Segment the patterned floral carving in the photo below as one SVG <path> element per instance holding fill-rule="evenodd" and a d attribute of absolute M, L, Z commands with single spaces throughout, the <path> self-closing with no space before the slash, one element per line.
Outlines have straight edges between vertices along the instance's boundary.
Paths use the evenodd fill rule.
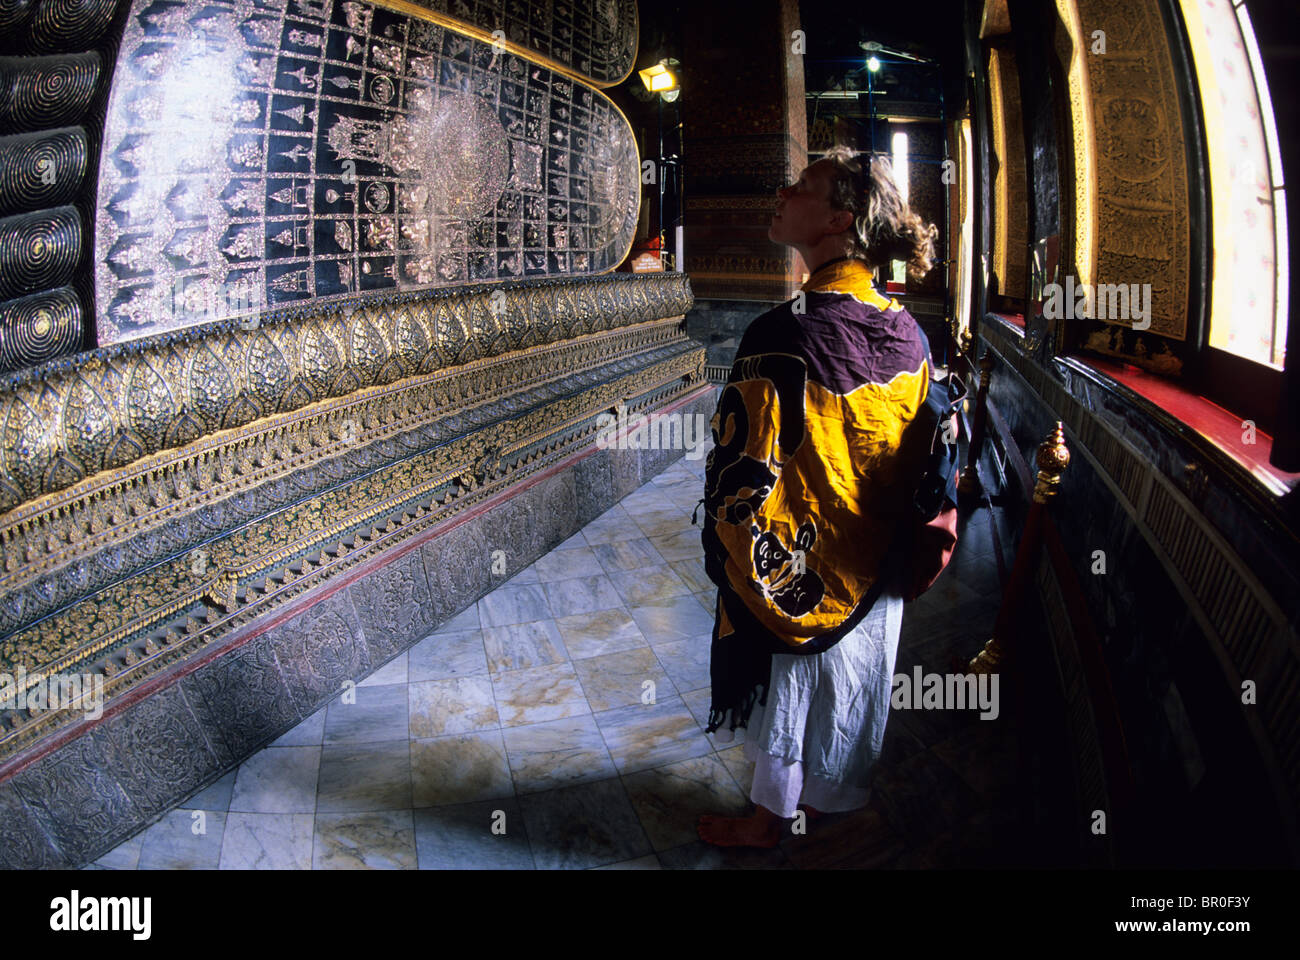
<path fill-rule="evenodd" d="M 428 296 L 408 295 L 358 309 L 348 317 L 335 310 L 309 313 L 285 312 L 248 331 L 231 321 L 181 335 L 165 335 L 81 355 L 55 369 L 40 368 L 11 376 L 0 388 L 0 417 L 4 441 L 0 454 L 0 511 L 8 513 L 43 493 L 65 489 L 98 470 L 122 467 L 180 442 L 197 428 L 207 432 L 244 425 L 278 410 L 302 406 L 294 388 L 311 389 L 315 398 L 339 397 L 377 383 L 400 337 L 437 345 L 418 365 L 423 372 L 504 353 L 512 347 L 494 314 L 488 293 L 451 291 Z M 599 321 L 610 328 L 687 312 L 693 302 L 683 274 L 665 274 L 653 277 L 624 275 L 543 284 L 540 289 L 499 286 L 506 299 L 502 316 L 524 316 L 535 329 L 530 307 L 540 307 L 546 332 L 538 331 L 538 343 L 571 338 L 589 330 L 598 310 L 597 289 L 604 288 L 616 309 Z M 70 438 L 92 435 L 91 463 Z M 182 414 L 189 412 L 193 421 L 173 429 Z M 585 299 L 575 302 L 573 290 L 585 290 Z M 645 298 L 624 296 L 632 290 L 644 291 Z M 52 471 L 59 456 L 68 465 Z"/>

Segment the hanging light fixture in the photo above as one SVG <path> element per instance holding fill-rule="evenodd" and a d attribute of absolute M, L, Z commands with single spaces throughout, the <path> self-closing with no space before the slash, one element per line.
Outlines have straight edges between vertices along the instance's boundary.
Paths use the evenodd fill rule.
<path fill-rule="evenodd" d="M 679 81 L 676 70 L 681 64 L 674 58 L 663 58 L 657 63 L 648 68 L 638 71 L 640 77 L 647 91 L 651 93 L 658 93 L 668 102 L 675 101 L 680 94 Z"/>

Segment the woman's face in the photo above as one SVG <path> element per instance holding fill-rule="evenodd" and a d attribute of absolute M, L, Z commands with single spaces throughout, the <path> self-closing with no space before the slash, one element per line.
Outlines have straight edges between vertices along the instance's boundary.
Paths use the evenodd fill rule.
<path fill-rule="evenodd" d="M 836 211 L 830 205 L 832 163 L 827 160 L 819 160 L 804 169 L 797 182 L 778 190 L 778 203 L 767 234 L 773 242 L 798 248 L 812 248 L 828 235 L 841 232 L 846 228 L 842 225 L 837 227 L 836 221 L 853 218 L 845 211 Z"/>

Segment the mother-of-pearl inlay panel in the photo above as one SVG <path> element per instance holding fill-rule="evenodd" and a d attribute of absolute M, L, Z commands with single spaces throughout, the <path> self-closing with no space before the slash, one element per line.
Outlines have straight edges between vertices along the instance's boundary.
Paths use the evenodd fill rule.
<path fill-rule="evenodd" d="M 630 75 L 636 55 L 639 28 L 636 0 L 379 0 L 385 5 L 399 9 L 409 2 L 489 33 L 499 29 L 508 40 L 602 87 L 614 86 Z"/>
<path fill-rule="evenodd" d="M 600 273 L 614 268 L 627 253 L 635 228 L 639 198 L 639 157 L 627 120 L 601 92 L 517 54 L 516 48 L 484 42 L 455 28 L 353 0 L 134 0 L 115 73 L 106 124 L 98 194 L 95 280 L 101 345 L 311 299 L 352 299 L 373 291 L 454 286 L 502 279 Z"/>

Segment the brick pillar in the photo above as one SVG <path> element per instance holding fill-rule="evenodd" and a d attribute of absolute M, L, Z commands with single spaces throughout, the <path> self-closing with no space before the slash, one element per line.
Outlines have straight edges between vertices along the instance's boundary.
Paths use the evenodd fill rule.
<path fill-rule="evenodd" d="M 783 301 L 793 296 L 805 269 L 799 254 L 766 238 L 779 187 L 795 179 L 807 161 L 807 137 L 802 56 L 792 53 L 792 32 L 799 28 L 798 0 L 755 0 L 746 3 L 702 2 L 687 6 L 684 31 L 682 114 L 685 168 L 685 268 L 697 299 Z"/>

